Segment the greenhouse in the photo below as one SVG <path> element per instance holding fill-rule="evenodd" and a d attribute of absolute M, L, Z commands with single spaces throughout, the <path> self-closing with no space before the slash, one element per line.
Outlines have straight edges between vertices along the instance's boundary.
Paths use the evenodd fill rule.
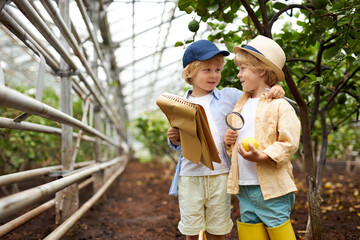
<path fill-rule="evenodd" d="M 360 169 L 360 41 L 360 1 L 294 0 L 268 1 L 222 0 L 0 0 L 0 239 L 234 239 L 279 239 L 278 227 L 288 223 L 283 239 L 358 239 L 360 228 L 360 182 L 358 176 Z M 260 215 L 250 224 L 263 223 L 263 238 L 246 228 L 246 206 L 240 192 L 250 185 L 258 187 L 264 203 L 279 198 L 294 196 L 296 200 L 289 205 L 285 222 L 273 226 Z M 264 79 L 263 70 L 268 78 L 263 85 L 251 85 L 252 79 Z M 245 168 L 255 180 L 243 182 Z M 276 191 L 277 187 L 283 190 L 268 197 L 266 188 Z M 204 203 L 195 207 L 194 199 L 199 196 Z M 224 190 L 218 203 L 214 200 L 220 189 Z M 258 100 L 250 115 L 250 101 Z M 239 115 L 241 126 L 235 127 L 234 122 Z M 185 179 L 203 179 L 195 184 Z M 262 96 L 273 98 L 261 103 Z M 221 184 L 214 178 L 226 177 Z M 228 223 L 212 222 L 224 218 Z M 256 58 L 252 63 L 242 58 Z M 271 73 L 275 81 L 268 83 Z M 235 137 L 229 137 L 231 128 Z M 271 177 L 262 182 L 271 171 Z"/>

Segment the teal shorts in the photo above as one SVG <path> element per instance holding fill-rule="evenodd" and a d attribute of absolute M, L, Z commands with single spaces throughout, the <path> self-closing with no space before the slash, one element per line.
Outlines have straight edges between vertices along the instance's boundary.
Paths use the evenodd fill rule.
<path fill-rule="evenodd" d="M 254 224 L 263 222 L 268 228 L 276 227 L 282 224 L 287 221 L 290 217 L 291 209 L 293 204 L 295 200 L 295 194 L 291 193 L 275 198 L 267 200 L 264 200 L 261 190 L 260 185 L 240 185 L 239 193 L 237 196 L 239 200 L 240 210 L 240 217 L 241 222 Z"/>

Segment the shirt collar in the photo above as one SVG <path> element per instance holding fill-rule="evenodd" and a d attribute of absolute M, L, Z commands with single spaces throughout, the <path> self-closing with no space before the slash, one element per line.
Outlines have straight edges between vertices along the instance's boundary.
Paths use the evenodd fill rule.
<path fill-rule="evenodd" d="M 210 93 L 218 100 L 220 95 L 220 91 L 216 88 Z M 188 91 L 186 92 L 184 97 L 187 99 L 188 99 L 190 95 L 191 95 L 193 90 L 192 89 L 188 89 L 190 90 L 186 90 Z"/>

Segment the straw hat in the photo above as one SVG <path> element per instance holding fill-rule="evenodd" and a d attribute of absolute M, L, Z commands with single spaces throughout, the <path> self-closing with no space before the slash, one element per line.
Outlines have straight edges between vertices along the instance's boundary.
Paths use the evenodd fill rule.
<path fill-rule="evenodd" d="M 278 81 L 282 81 L 285 77 L 282 69 L 285 63 L 286 58 L 283 49 L 273 40 L 264 36 L 260 35 L 256 37 L 245 46 L 243 47 L 234 47 L 234 52 L 235 54 L 241 50 L 243 50 L 251 54 L 260 60 L 267 65 L 271 67 L 271 69 L 275 72 Z"/>

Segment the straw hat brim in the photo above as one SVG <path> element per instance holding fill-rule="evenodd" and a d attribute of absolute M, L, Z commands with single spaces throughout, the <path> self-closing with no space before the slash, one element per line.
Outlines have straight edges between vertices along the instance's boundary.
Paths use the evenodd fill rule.
<path fill-rule="evenodd" d="M 280 68 L 265 57 L 262 55 L 254 51 L 240 47 L 234 47 L 234 49 L 233 49 L 235 54 L 241 50 L 245 51 L 251 54 L 260 60 L 265 64 L 269 66 L 274 72 L 277 78 L 277 80 L 278 82 L 284 80 L 285 78 L 284 72 Z"/>

